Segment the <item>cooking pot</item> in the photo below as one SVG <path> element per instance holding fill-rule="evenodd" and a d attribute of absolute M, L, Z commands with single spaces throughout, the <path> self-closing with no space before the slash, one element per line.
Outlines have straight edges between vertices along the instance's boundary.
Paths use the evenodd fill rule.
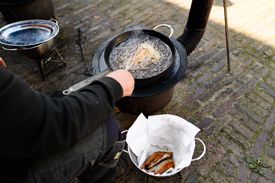
<path fill-rule="evenodd" d="M 43 19 L 48 20 L 54 17 L 54 6 L 52 0 L 1 0 L 0 3 L 0 10 L 5 19 L 11 23 L 11 22 L 15 22 L 23 20 L 36 19 Z"/>
<path fill-rule="evenodd" d="M 169 25 L 165 24 L 161 24 L 153 28 L 153 30 L 145 29 L 137 29 L 124 32 L 114 37 L 108 44 L 104 52 L 104 56 L 108 69 L 100 73 L 90 77 L 72 86 L 66 90 L 62 91 L 64 95 L 69 95 L 69 94 L 78 90 L 89 84 L 93 81 L 97 80 L 105 76 L 114 70 L 110 64 L 110 59 L 109 59 L 111 52 L 114 48 L 115 47 L 126 40 L 133 34 L 142 32 L 146 35 L 150 35 L 151 36 L 159 39 L 165 43 L 168 46 L 172 53 L 172 57 L 170 63 L 169 63 L 167 68 L 163 69 L 161 73 L 157 73 L 157 74 L 151 77 L 140 79 L 135 78 L 135 84 L 141 86 L 148 85 L 157 79 L 161 77 L 167 72 L 169 71 L 175 60 L 175 48 L 173 44 L 170 39 L 173 33 L 173 28 Z M 154 31 L 158 28 L 162 26 L 165 26 L 169 28 L 171 32 L 170 33 L 168 37 L 161 33 Z"/>
<path fill-rule="evenodd" d="M 169 71 L 175 60 L 175 48 L 173 44 L 170 39 L 173 33 L 173 28 L 169 25 L 165 24 L 161 24 L 153 28 L 153 30 L 147 29 L 137 29 L 124 32 L 118 35 L 111 40 L 108 44 L 104 52 L 104 57 L 107 65 L 110 70 L 114 70 L 114 69 L 110 63 L 110 57 L 111 53 L 114 49 L 116 47 L 134 35 L 138 35 L 141 33 L 147 36 L 151 36 L 153 39 L 157 38 L 167 45 L 169 50 L 172 54 L 172 58 L 171 59 L 165 58 L 165 66 L 162 67 L 159 71 L 152 73 L 150 73 L 150 76 L 147 75 L 146 77 L 142 78 L 135 77 L 135 79 L 136 85 L 140 85 L 142 86 L 150 84 L 155 80 L 162 77 L 165 73 Z M 159 32 L 155 31 L 158 28 L 163 26 L 167 27 L 171 30 L 169 37 Z M 151 67 L 147 69 L 147 71 L 151 72 Z M 123 50 L 119 52 L 126 51 L 127 51 L 127 47 L 125 50 Z"/>
<path fill-rule="evenodd" d="M 0 43 L 3 49 L 10 51 L 18 51 L 26 55 L 31 58 L 37 59 L 42 58 L 48 53 L 52 51 L 55 47 L 55 39 L 59 31 L 58 21 L 54 19 L 52 20 L 45 20 L 35 19 L 33 20 L 29 20 L 21 21 L 6 25 L 0 29 Z"/>

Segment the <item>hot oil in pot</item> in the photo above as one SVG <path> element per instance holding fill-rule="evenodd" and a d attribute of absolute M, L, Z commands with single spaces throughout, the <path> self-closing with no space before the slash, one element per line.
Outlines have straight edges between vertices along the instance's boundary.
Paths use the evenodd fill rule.
<path fill-rule="evenodd" d="M 131 66 L 128 69 L 133 75 L 136 79 L 140 79 L 149 78 L 157 75 L 168 68 L 172 61 L 172 52 L 168 45 L 158 38 L 148 35 L 143 34 L 145 33 L 135 34 L 131 35 L 128 39 L 118 45 L 111 51 L 109 59 L 110 65 L 113 70 L 121 69 L 125 69 L 125 66 L 131 62 Z"/>

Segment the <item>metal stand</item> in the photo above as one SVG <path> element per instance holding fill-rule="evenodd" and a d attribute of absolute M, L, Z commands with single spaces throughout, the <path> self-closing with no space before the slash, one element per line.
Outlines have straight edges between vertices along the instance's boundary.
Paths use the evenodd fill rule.
<path fill-rule="evenodd" d="M 55 49 L 55 50 L 47 55 L 43 58 L 39 60 L 37 60 L 37 62 L 39 69 L 40 72 L 43 80 L 45 81 L 47 75 L 48 75 L 57 69 L 61 67 L 65 67 L 66 65 L 66 63 L 61 55 L 57 49 Z M 58 58 L 59 59 L 53 59 L 54 55 L 55 54 L 56 54 Z M 48 67 L 50 68 L 45 68 Z M 49 64 L 50 63 L 52 64 Z"/>
<path fill-rule="evenodd" d="M 226 42 L 227 58 L 227 64 L 228 70 L 230 73 L 230 57 L 229 42 L 229 37 L 228 39 L 229 35 L 228 26 L 227 9 L 227 0 L 223 0 L 224 12 L 225 28 L 225 34 Z"/>

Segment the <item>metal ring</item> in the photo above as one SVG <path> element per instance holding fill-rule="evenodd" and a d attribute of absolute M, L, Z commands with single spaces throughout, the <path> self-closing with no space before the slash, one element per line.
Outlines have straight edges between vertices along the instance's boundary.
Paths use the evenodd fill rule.
<path fill-rule="evenodd" d="M 65 89 L 62 93 L 65 95 L 70 95 L 68 94 L 72 93 L 68 88 L 66 91 Z"/>

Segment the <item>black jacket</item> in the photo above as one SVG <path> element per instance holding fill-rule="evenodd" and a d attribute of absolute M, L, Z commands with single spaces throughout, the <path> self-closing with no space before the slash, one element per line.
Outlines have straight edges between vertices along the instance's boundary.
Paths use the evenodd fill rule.
<path fill-rule="evenodd" d="M 113 79 L 106 77 L 94 82 L 76 93 L 60 98 L 53 98 L 37 92 L 31 89 L 28 84 L 19 79 L 14 75 L 4 69 L 0 68 L 0 170 L 0 176 L 11 173 L 16 176 L 25 163 L 34 158 L 44 157 L 70 148 L 85 137 L 91 134 L 99 127 L 106 117 L 110 115 L 114 106 L 114 102 L 122 96 L 122 89 L 119 83 Z"/>

